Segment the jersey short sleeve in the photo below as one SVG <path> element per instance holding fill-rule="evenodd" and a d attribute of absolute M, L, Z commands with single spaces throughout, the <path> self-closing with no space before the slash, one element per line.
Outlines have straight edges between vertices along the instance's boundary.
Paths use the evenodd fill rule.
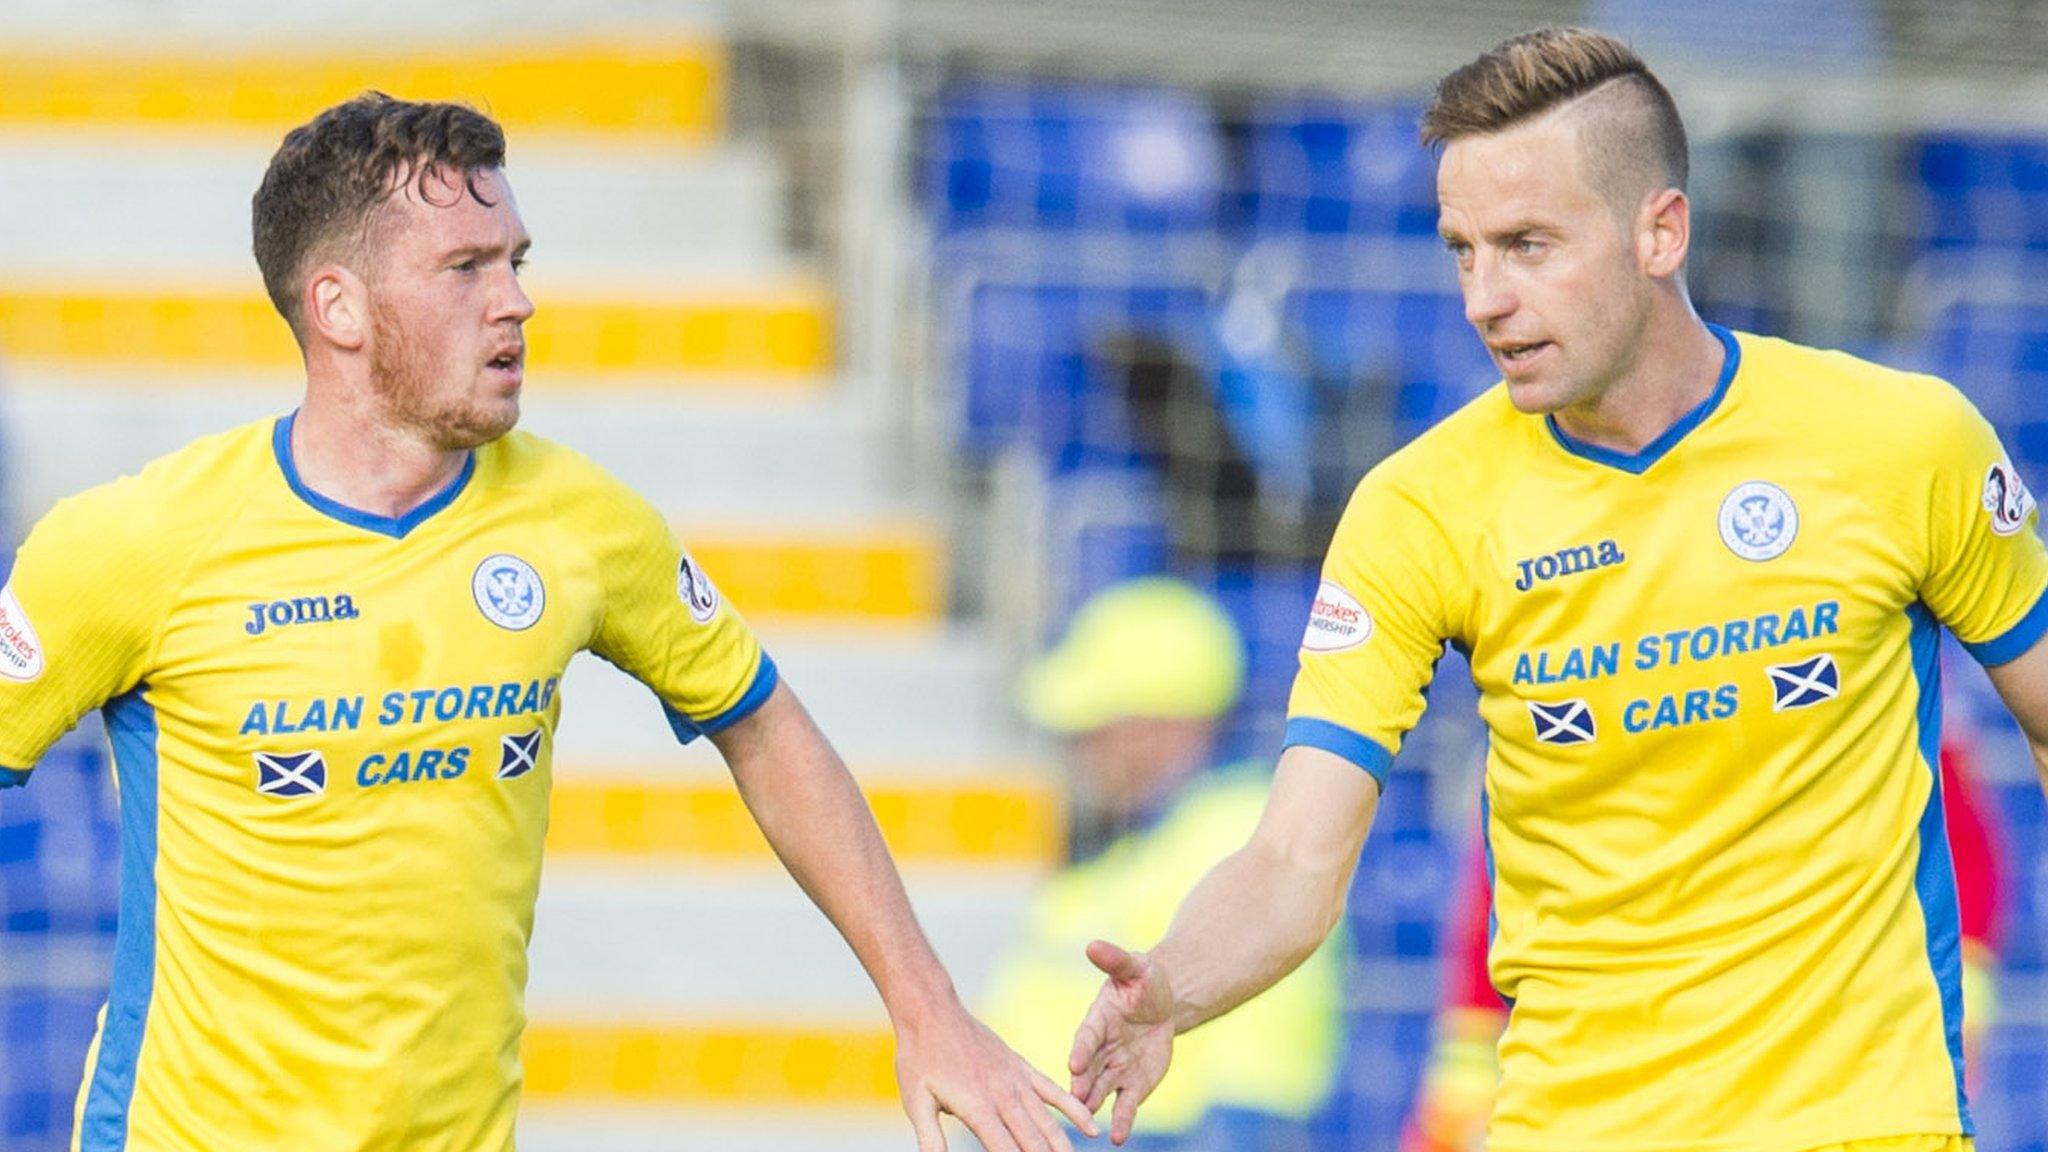
<path fill-rule="evenodd" d="M 1324 565 L 1300 653 L 1300 665 L 1290 700 L 1285 746 L 1312 745 L 1347 758 L 1384 783 L 1386 768 L 1424 709 L 1424 693 L 1444 645 L 1454 634 L 1445 606 L 1464 577 L 1449 540 L 1418 494 L 1389 478 L 1385 464 L 1361 482 L 1337 528 Z"/>
<path fill-rule="evenodd" d="M 1988 423 L 1958 395 L 1944 388 L 1951 402 L 1923 441 L 1931 454 L 1927 508 L 1927 571 L 1920 591 L 1921 599 L 1981 663 L 1995 666 L 2020 656 L 2048 633 L 2048 552 L 2039 535 L 2040 519 L 2037 504 Z"/>
<path fill-rule="evenodd" d="M 153 521 L 124 481 L 59 503 L 31 532 L 0 595 L 0 785 L 20 783 L 42 754 L 87 713 L 136 686 L 142 680 L 171 586 L 178 580 L 177 557 L 187 554 L 174 534 Z"/>
<path fill-rule="evenodd" d="M 588 518 L 583 529 L 594 537 L 594 556 L 605 608 L 590 649 L 646 684 L 661 699 L 678 739 L 684 742 L 721 730 L 755 711 L 774 689 L 778 673 L 753 634 L 652 506 L 622 487 L 613 487 L 600 496 L 600 514 Z"/>

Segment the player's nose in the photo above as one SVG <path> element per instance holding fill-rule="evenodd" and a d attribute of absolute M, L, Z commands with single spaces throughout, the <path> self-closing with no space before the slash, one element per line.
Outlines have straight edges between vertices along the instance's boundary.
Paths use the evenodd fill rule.
<path fill-rule="evenodd" d="M 492 317 L 494 321 L 524 322 L 535 313 L 535 305 L 514 272 L 509 272 L 502 280 L 496 308 Z"/>
<path fill-rule="evenodd" d="M 1461 279 L 1465 315 L 1469 323 L 1483 332 L 1487 325 L 1512 313 L 1516 306 L 1516 300 L 1497 268 L 1482 258 Z"/>

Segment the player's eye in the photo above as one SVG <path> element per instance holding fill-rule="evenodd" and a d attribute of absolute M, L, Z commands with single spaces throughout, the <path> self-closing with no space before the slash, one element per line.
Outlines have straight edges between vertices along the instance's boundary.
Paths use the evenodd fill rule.
<path fill-rule="evenodd" d="M 478 262 L 473 258 L 462 261 L 451 266 L 452 270 L 465 273 L 477 270 L 478 266 Z"/>
<path fill-rule="evenodd" d="M 1511 246 L 1511 250 L 1515 255 L 1525 257 L 1537 255 L 1544 249 L 1543 243 L 1539 240 L 1524 236 L 1516 239 Z"/>
<path fill-rule="evenodd" d="M 528 259 L 522 256 L 514 258 L 511 262 L 511 266 L 516 275 L 521 272 L 527 267 Z"/>

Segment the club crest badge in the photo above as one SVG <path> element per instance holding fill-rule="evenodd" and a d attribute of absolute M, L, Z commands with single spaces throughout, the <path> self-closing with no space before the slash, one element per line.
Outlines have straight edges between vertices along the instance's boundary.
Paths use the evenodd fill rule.
<path fill-rule="evenodd" d="M 1981 494 L 1982 506 L 1989 513 L 1993 532 L 2001 536 L 2014 535 L 2023 528 L 2029 515 L 2035 509 L 2035 500 L 2017 471 L 2008 460 L 2001 459 L 1993 464 L 1988 471 Z M 5 674 L 5 668 L 0 666 L 0 674 Z"/>
<path fill-rule="evenodd" d="M 1729 549 L 1742 559 L 1759 562 L 1775 559 L 1790 548 L 1798 533 L 1799 515 L 1793 500 L 1781 487 L 1765 481 L 1752 481 L 1737 486 L 1723 499 L 1718 516 L 1720 536 Z"/>
<path fill-rule="evenodd" d="M 538 621 L 545 607 L 545 592 L 541 579 L 533 567 L 521 558 L 508 554 L 493 554 L 480 563 L 473 574 L 472 589 L 477 607 L 488 620 L 502 628 L 513 631 L 525 631 Z"/>
<path fill-rule="evenodd" d="M 1527 701 L 1538 741 L 1556 745 L 1569 745 L 1589 743 L 1596 739 L 1597 731 L 1591 707 L 1583 698 L 1552 702 Z"/>
<path fill-rule="evenodd" d="M 680 557 L 677 578 L 677 595 L 687 606 L 693 620 L 699 624 L 706 624 L 714 617 L 719 605 L 719 593 L 707 575 L 688 552 L 684 551 Z"/>
<path fill-rule="evenodd" d="M 253 755 L 257 769 L 256 790 L 262 794 L 283 798 L 296 798 L 324 793 L 327 781 L 327 769 L 322 752 L 311 751 L 290 754 L 258 752 Z"/>

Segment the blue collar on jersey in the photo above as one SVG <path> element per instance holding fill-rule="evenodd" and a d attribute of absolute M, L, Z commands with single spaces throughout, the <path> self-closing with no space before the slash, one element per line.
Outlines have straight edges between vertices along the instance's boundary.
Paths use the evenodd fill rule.
<path fill-rule="evenodd" d="M 297 414 L 295 410 L 275 423 L 273 435 L 274 453 L 287 484 L 297 496 L 316 511 L 345 524 L 401 539 L 418 526 L 453 502 L 465 488 L 475 471 L 476 455 L 474 451 L 469 452 L 459 473 L 447 486 L 413 509 L 399 517 L 382 516 L 358 510 L 316 493 L 304 484 L 296 468 L 291 451 L 291 431 Z"/>
<path fill-rule="evenodd" d="M 1717 409 L 1722 402 L 1740 365 L 1740 347 L 1732 332 L 1721 326 L 1710 323 L 1706 327 L 1724 346 L 1726 353 L 1720 376 L 1712 393 L 1644 448 L 1634 453 L 1623 453 L 1577 440 L 1562 430 L 1550 414 L 1543 418 L 1553 438 L 1567 451 L 1582 458 L 1636 475 L 1644 473 Z"/>

